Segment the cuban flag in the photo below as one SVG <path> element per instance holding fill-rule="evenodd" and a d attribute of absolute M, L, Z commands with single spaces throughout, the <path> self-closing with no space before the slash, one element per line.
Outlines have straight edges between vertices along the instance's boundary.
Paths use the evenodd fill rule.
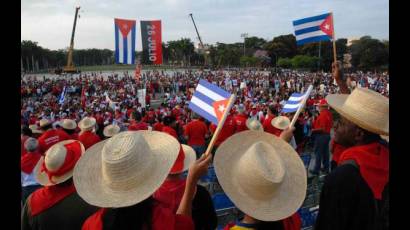
<path fill-rule="evenodd" d="M 136 21 L 134 20 L 115 19 L 115 59 L 117 64 L 135 64 L 135 53 L 136 31 Z"/>
<path fill-rule="evenodd" d="M 284 113 L 289 113 L 296 112 L 301 105 L 303 101 L 304 98 L 308 96 L 308 91 L 303 94 L 301 93 L 293 93 L 285 104 L 281 112 Z"/>
<path fill-rule="evenodd" d="M 327 13 L 321 15 L 305 18 L 293 21 L 293 26 L 294 26 L 297 45 L 302 45 L 306 43 L 316 42 L 321 41 L 329 41 L 333 39 L 334 35 L 333 18 L 332 13 Z"/>
<path fill-rule="evenodd" d="M 231 94 L 224 90 L 206 81 L 201 79 L 189 103 L 189 108 L 193 111 L 206 119 L 216 125 L 220 122 L 226 109 L 231 109 L 227 107 Z"/>
<path fill-rule="evenodd" d="M 58 102 L 60 105 L 63 104 L 65 100 L 66 86 L 64 86 L 63 90 L 59 97 Z"/>

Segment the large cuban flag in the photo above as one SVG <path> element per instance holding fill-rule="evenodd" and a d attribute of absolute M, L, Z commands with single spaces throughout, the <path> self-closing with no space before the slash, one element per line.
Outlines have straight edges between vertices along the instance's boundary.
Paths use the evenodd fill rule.
<path fill-rule="evenodd" d="M 216 125 L 221 121 L 224 113 L 228 108 L 229 99 L 231 94 L 220 88 L 206 81 L 201 79 L 189 103 L 189 108 L 193 111 L 206 119 Z"/>
<path fill-rule="evenodd" d="M 320 15 L 306 18 L 293 21 L 293 26 L 294 26 L 297 45 L 302 45 L 306 43 L 322 41 L 329 41 L 333 39 L 334 35 L 333 18 L 332 13 L 328 13 Z"/>
<path fill-rule="evenodd" d="M 117 64 L 135 64 L 135 53 L 136 31 L 136 21 L 134 20 L 115 19 L 115 59 Z"/>

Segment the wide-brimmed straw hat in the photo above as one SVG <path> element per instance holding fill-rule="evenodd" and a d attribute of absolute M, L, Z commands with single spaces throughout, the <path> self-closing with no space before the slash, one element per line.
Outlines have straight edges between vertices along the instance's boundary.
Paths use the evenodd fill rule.
<path fill-rule="evenodd" d="M 351 94 L 332 94 L 327 96 L 326 99 L 331 107 L 337 111 L 340 115 L 362 128 L 370 132 L 382 135 L 389 135 L 389 99 L 374 91 L 366 88 L 355 88 Z"/>
<path fill-rule="evenodd" d="M 39 127 L 35 124 L 31 125 L 30 124 L 29 129 L 33 132 L 31 133 L 39 134 L 43 133 L 43 131 L 39 129 Z"/>
<path fill-rule="evenodd" d="M 74 140 L 67 140 L 56 143 L 52 146 L 45 152 L 45 156 L 41 157 L 34 169 L 34 172 L 37 182 L 44 186 L 49 186 L 59 184 L 71 178 L 73 174 L 73 170 L 75 165 L 80 157 L 85 151 L 85 149 L 81 142 Z"/>
<path fill-rule="evenodd" d="M 39 123 L 40 128 L 42 128 L 52 123 L 51 122 L 51 121 L 47 119 L 41 119 Z"/>
<path fill-rule="evenodd" d="M 289 118 L 285 116 L 278 116 L 278 117 L 273 118 L 271 122 L 272 126 L 278 129 L 283 130 L 289 127 L 289 126 L 291 122 Z"/>
<path fill-rule="evenodd" d="M 246 121 L 246 127 L 250 130 L 259 131 L 263 131 L 263 127 L 261 123 L 256 119 L 252 118 L 248 118 Z"/>
<path fill-rule="evenodd" d="M 79 195 L 88 203 L 100 207 L 110 207 L 114 208 L 131 206 L 144 200 L 154 193 L 161 185 L 166 178 L 178 155 L 180 145 L 176 139 L 165 133 L 154 131 L 124 131 L 104 141 L 98 143 L 89 148 L 79 161 L 75 167 L 73 177 L 75 186 Z"/>
<path fill-rule="evenodd" d="M 171 172 L 168 174 L 178 174 L 188 170 L 191 165 L 196 161 L 196 155 L 195 150 L 191 147 L 187 145 L 183 144 L 181 144 L 181 146 L 183 150 L 184 157 L 183 158 L 183 162 L 179 162 L 181 163 L 183 163 L 183 168 L 182 166 L 181 170 L 175 170 L 173 172 L 171 168 Z M 176 163 L 175 161 L 174 166 L 177 162 L 179 158 L 177 158 Z"/>
<path fill-rule="evenodd" d="M 215 154 L 214 164 L 216 174 L 220 184 L 227 195 L 240 210 L 256 219 L 264 221 L 274 221 L 283 219 L 292 215 L 300 208 L 304 201 L 307 187 L 307 179 L 306 170 L 300 157 L 290 145 L 281 139 L 269 133 L 252 131 L 244 131 L 230 137 L 221 144 Z"/>
<path fill-rule="evenodd" d="M 64 129 L 73 130 L 77 128 L 77 125 L 75 121 L 71 119 L 63 119 L 61 123 L 60 121 L 60 126 L 64 128 Z"/>
<path fill-rule="evenodd" d="M 113 124 L 106 126 L 103 131 L 104 136 L 107 137 L 111 137 L 118 133 L 119 133 L 120 129 L 121 128 L 117 125 Z"/>
<path fill-rule="evenodd" d="M 91 130 L 93 129 L 96 123 L 96 119 L 92 117 L 87 117 L 83 118 L 79 123 L 78 126 L 82 131 L 86 131 Z"/>

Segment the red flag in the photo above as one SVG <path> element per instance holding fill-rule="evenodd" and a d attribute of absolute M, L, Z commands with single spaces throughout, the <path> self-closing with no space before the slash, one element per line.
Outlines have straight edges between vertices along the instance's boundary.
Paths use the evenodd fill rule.
<path fill-rule="evenodd" d="M 86 98 L 85 91 L 86 93 L 86 89 L 85 85 L 82 89 L 81 100 L 81 104 L 83 108 L 84 109 L 85 109 L 86 103 Z"/>
<path fill-rule="evenodd" d="M 141 64 L 137 64 L 136 66 L 135 73 L 135 77 L 136 81 L 139 81 L 141 76 L 141 71 L 142 67 Z"/>

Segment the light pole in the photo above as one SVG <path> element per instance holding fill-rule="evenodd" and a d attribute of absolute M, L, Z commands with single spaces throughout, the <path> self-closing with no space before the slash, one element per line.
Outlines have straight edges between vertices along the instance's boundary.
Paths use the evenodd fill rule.
<path fill-rule="evenodd" d="M 246 50 L 245 43 L 247 36 L 248 38 L 248 33 L 242 33 L 241 36 L 241 38 L 244 38 L 244 52 L 243 56 L 245 56 L 245 48 Z"/>

